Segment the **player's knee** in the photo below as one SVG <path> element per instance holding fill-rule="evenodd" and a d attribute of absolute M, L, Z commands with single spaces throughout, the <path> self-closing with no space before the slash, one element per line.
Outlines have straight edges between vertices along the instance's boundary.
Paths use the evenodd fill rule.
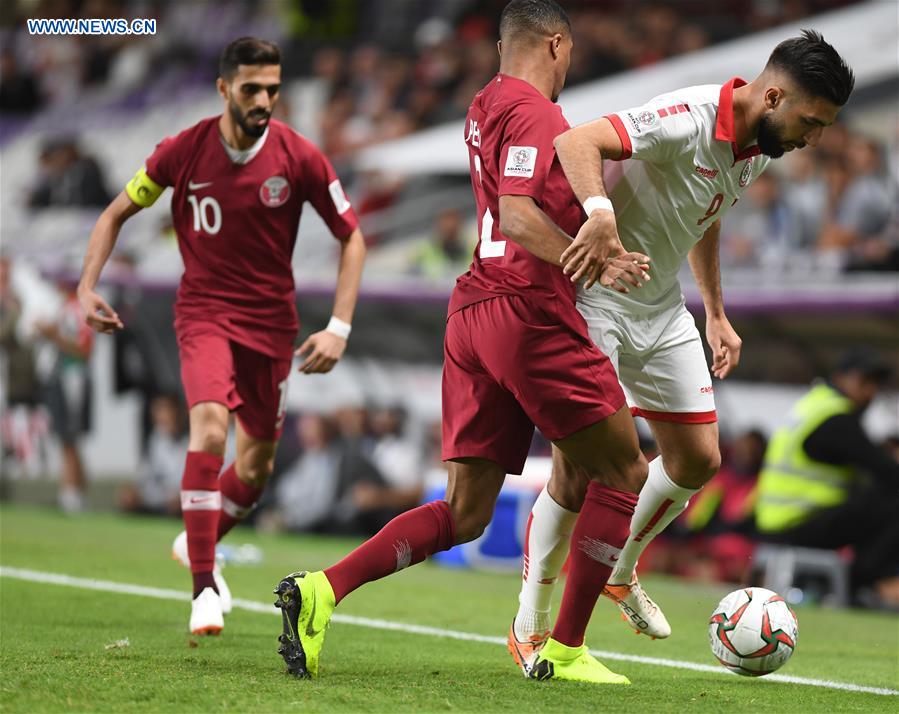
<path fill-rule="evenodd" d="M 552 474 L 547 486 L 550 495 L 557 504 L 570 511 L 579 511 L 582 507 L 589 478 L 585 470 L 576 466 L 572 462 L 565 458 L 561 451 L 554 449 L 553 456 Z"/>
<path fill-rule="evenodd" d="M 266 459 L 248 459 L 243 462 L 237 471 L 237 475 L 240 481 L 250 486 L 258 489 L 265 485 L 273 470 L 273 458 Z"/>
<path fill-rule="evenodd" d="M 193 451 L 201 451 L 213 454 L 223 455 L 226 448 L 227 430 L 216 424 L 207 424 L 195 430 L 190 436 L 190 449 Z"/>
<path fill-rule="evenodd" d="M 449 504 L 452 512 L 455 525 L 455 540 L 456 544 L 469 542 L 476 539 L 482 535 L 491 520 L 493 509 L 486 509 L 482 505 L 464 501 L 455 503 L 451 500 Z"/>
<path fill-rule="evenodd" d="M 719 471 L 721 464 L 720 450 L 715 446 L 686 454 L 672 460 L 670 464 L 666 458 L 665 463 L 666 470 L 670 478 L 678 485 L 687 488 L 700 488 L 712 478 Z"/>
<path fill-rule="evenodd" d="M 467 517 L 456 522 L 455 538 L 456 544 L 466 543 L 474 540 L 480 537 L 484 532 L 490 520 L 489 518 Z"/>
<path fill-rule="evenodd" d="M 638 451 L 631 460 L 621 467 L 621 477 L 623 484 L 619 489 L 635 493 L 639 493 L 643 486 L 648 476 L 648 463 L 644 455 Z"/>

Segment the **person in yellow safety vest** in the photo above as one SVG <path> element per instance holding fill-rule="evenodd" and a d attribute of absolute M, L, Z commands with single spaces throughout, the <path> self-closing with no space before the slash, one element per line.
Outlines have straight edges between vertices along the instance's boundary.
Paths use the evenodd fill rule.
<path fill-rule="evenodd" d="M 763 541 L 830 550 L 853 545 L 852 588 L 857 603 L 899 608 L 899 462 L 872 443 L 861 425 L 861 415 L 890 378 L 890 367 L 873 352 L 863 347 L 845 353 L 826 382 L 818 383 L 792 407 L 790 422 L 772 435 L 759 478 L 755 515 L 756 527 Z"/>

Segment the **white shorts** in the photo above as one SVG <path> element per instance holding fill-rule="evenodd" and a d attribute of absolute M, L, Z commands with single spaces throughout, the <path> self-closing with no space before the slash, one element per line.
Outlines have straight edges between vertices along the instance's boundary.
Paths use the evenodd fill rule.
<path fill-rule="evenodd" d="M 707 365 L 701 338 L 694 321 L 682 300 L 645 314 L 620 311 L 579 302 L 577 306 L 587 323 L 592 340 L 613 363 L 633 414 L 660 421 L 687 423 L 711 423 L 717 421 L 711 376 Z"/>

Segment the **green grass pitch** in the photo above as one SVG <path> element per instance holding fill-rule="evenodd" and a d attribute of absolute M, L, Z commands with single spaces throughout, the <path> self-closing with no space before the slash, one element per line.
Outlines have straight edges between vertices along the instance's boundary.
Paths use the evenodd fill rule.
<path fill-rule="evenodd" d="M 300 681 L 287 676 L 276 652 L 280 621 L 273 606 L 270 614 L 235 608 L 221 637 L 193 639 L 187 633 L 188 602 L 26 581 L 7 572 L 0 579 L 0 708 L 5 712 L 66 711 L 384 711 L 487 711 L 769 712 L 898 711 L 899 697 L 784 682 L 745 679 L 719 671 L 702 671 L 607 659 L 606 665 L 631 677 L 631 687 L 595 687 L 573 683 L 528 681 L 519 675 L 504 647 L 494 642 L 470 641 L 335 622 L 329 631 L 318 681 Z M 169 557 L 170 542 L 179 529 L 178 522 L 97 514 L 68 519 L 50 511 L 6 505 L 0 515 L 0 562 L 1 566 L 187 592 L 190 576 Z M 503 638 L 517 604 L 518 577 L 450 570 L 425 564 L 366 587 L 348 597 L 337 610 L 342 614 Z M 796 655 L 778 674 L 899 690 L 899 617 L 854 611 L 799 609 L 800 636 Z M 601 598 L 588 633 L 590 647 L 624 654 L 714 665 L 707 643 L 707 616 L 727 589 L 652 577 L 645 583 L 670 620 L 675 634 L 664 642 L 636 636 L 619 620 L 614 605 Z M 227 567 L 226 574 L 236 598 L 270 605 L 278 578 L 295 569 L 316 569 L 332 563 L 356 543 L 350 540 L 262 535 L 239 529 L 228 540 L 258 544 L 266 556 L 260 565 Z M 105 646 L 126 637 L 130 646 L 109 649 Z"/>

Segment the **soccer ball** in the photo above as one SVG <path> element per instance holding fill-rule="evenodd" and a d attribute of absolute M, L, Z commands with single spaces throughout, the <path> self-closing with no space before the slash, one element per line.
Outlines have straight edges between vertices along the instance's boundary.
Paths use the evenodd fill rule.
<path fill-rule="evenodd" d="M 783 598 L 773 591 L 756 587 L 751 587 L 732 592 L 723 599 L 715 609 L 709 621 L 709 635 L 712 652 L 721 664 L 729 670 L 743 676 L 762 676 L 775 671 L 789 660 L 798 640 L 798 623 L 795 615 Z"/>

